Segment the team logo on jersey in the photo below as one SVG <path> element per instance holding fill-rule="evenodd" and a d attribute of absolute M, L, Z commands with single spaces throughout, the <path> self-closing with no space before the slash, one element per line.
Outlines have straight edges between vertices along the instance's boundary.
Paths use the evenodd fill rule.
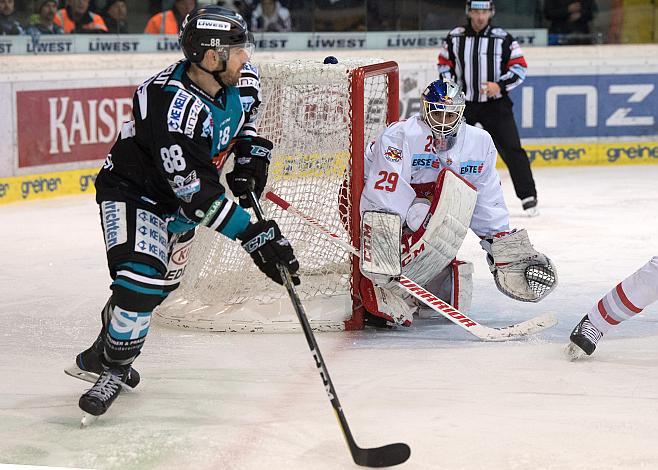
<path fill-rule="evenodd" d="M 202 109 L 206 108 L 209 113 L 209 110 L 205 104 L 199 99 L 195 99 L 190 108 L 190 110 L 185 127 L 185 135 L 193 139 L 194 134 L 194 130 L 197 124 L 199 115 Z"/>
<path fill-rule="evenodd" d="M 190 100 L 193 99 L 192 95 L 184 90 L 179 89 L 173 99 L 170 105 L 167 118 L 168 128 L 169 132 L 179 132 L 183 133 L 183 125 L 182 123 L 184 114 Z"/>
<path fill-rule="evenodd" d="M 401 161 L 402 157 L 402 150 L 399 149 L 391 146 L 388 146 L 388 147 L 384 154 L 385 158 L 390 161 L 396 163 Z"/>
<path fill-rule="evenodd" d="M 453 162 L 452 158 L 451 157 L 447 157 L 446 162 L 446 166 L 451 166 Z"/>
<path fill-rule="evenodd" d="M 480 160 L 469 160 L 460 163 L 460 175 L 472 174 L 471 175 L 475 174 L 479 174 L 483 173 L 484 169 L 484 161 Z"/>
<path fill-rule="evenodd" d="M 176 196 L 189 204 L 194 194 L 200 191 L 200 179 L 197 178 L 196 171 L 193 171 L 184 177 L 178 175 L 174 176 L 174 180 L 167 180 Z"/>

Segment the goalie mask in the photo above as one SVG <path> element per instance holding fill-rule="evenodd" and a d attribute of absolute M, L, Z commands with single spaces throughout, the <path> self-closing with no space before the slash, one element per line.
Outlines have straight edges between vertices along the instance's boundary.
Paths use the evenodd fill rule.
<path fill-rule="evenodd" d="M 442 151 L 452 147 L 460 125 L 463 121 L 463 115 L 465 108 L 465 97 L 459 86 L 455 82 L 439 79 L 432 82 L 424 91 L 421 96 L 421 115 L 423 120 L 431 129 L 435 137 L 441 142 L 440 146 Z"/>
<path fill-rule="evenodd" d="M 248 32 L 247 24 L 241 15 L 229 9 L 213 5 L 193 9 L 187 16 L 181 26 L 181 31 L 179 35 L 179 44 L 186 58 L 199 66 L 205 71 L 212 74 L 219 83 L 218 74 L 226 70 L 226 64 L 233 49 L 245 49 L 250 59 L 254 49 L 254 42 L 253 35 Z M 219 70 L 213 71 L 207 70 L 200 65 L 205 53 L 209 49 L 217 51 L 222 64 Z"/>

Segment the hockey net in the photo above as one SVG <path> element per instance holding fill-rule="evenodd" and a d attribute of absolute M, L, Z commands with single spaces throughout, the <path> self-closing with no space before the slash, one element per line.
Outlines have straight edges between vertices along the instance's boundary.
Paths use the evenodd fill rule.
<path fill-rule="evenodd" d="M 362 59 L 327 65 L 305 61 L 260 63 L 262 102 L 259 112 L 259 133 L 274 142 L 273 156 L 269 171 L 268 186 L 277 194 L 297 208 L 315 218 L 354 246 L 358 246 L 359 220 L 358 204 L 363 184 L 363 157 L 365 146 L 389 123 L 399 118 L 397 63 Z M 156 319 L 167 324 L 187 328 L 215 331 L 293 331 L 299 329 L 299 324 L 285 289 L 266 278 L 256 267 L 240 245 L 204 227 L 198 227 L 182 285 L 155 311 Z M 293 247 L 300 264 L 301 285 L 297 287 L 312 327 L 317 330 L 360 329 L 363 325 L 362 307 L 351 286 L 359 282 L 358 260 L 298 219 L 263 198 L 262 203 L 266 217 L 275 219 Z M 222 173 L 230 172 L 231 158 Z"/>

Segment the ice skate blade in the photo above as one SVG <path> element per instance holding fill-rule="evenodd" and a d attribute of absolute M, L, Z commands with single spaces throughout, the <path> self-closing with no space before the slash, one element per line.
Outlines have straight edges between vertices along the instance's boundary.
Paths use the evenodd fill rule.
<path fill-rule="evenodd" d="M 96 374 L 91 372 L 85 371 L 75 365 L 68 368 L 64 369 L 64 373 L 70 376 L 87 382 L 94 383 L 96 382 L 99 376 Z"/>
<path fill-rule="evenodd" d="M 539 216 L 540 214 L 539 209 L 538 211 L 537 207 L 533 207 L 524 210 L 524 214 L 527 215 L 525 216 L 531 218 Z"/>
<path fill-rule="evenodd" d="M 587 356 L 585 352 L 579 347 L 573 343 L 569 343 L 565 349 L 565 353 L 567 357 L 570 361 L 576 361 L 581 359 Z"/>
<path fill-rule="evenodd" d="M 94 383 L 98 380 L 99 375 L 92 372 L 84 371 L 75 365 L 68 368 L 64 369 L 64 373 L 70 376 L 87 382 Z M 122 382 L 122 390 L 129 392 L 133 392 L 135 389 Z"/>
<path fill-rule="evenodd" d="M 85 413 L 81 419 L 80 428 L 83 429 L 88 427 L 95 423 L 98 420 L 99 416 L 92 415 L 88 413 Z"/>

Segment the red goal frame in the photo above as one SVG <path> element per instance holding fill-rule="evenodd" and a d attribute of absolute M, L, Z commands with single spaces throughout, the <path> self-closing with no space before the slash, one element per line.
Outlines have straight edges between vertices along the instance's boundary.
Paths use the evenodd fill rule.
<path fill-rule="evenodd" d="M 394 60 L 360 67 L 352 71 L 350 85 L 350 106 L 351 114 L 350 147 L 350 159 L 351 163 L 350 176 L 351 181 L 350 188 L 351 211 L 350 236 L 352 245 L 358 249 L 360 245 L 360 210 L 359 203 L 364 184 L 365 121 L 365 81 L 369 78 L 382 75 L 387 75 L 387 103 L 386 122 L 387 126 L 399 120 L 399 66 Z M 360 297 L 359 288 L 361 277 L 358 257 L 351 255 L 351 268 L 352 274 L 351 287 L 352 317 L 344 322 L 345 330 L 354 330 L 363 329 L 365 311 Z"/>

